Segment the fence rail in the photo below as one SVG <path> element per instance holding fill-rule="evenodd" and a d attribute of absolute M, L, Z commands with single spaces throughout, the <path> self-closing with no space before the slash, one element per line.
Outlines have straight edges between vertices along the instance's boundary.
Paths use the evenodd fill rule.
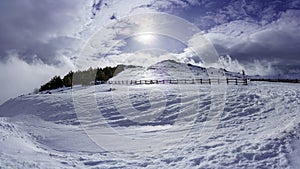
<path fill-rule="evenodd" d="M 178 79 L 160 80 L 118 80 L 120 81 L 116 80 L 117 81 L 110 80 L 106 82 L 96 82 L 96 84 L 106 83 L 107 84 L 129 85 L 135 85 L 148 84 L 146 85 L 155 84 L 224 84 L 243 85 L 247 85 L 248 83 L 248 79 L 238 78 L 226 78 L 222 79 Z"/>

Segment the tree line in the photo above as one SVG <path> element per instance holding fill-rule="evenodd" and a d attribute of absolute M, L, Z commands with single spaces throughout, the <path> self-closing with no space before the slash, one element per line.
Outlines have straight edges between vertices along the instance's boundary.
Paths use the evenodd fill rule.
<path fill-rule="evenodd" d="M 99 83 L 104 83 L 117 74 L 124 70 L 124 65 L 119 65 L 115 67 L 95 68 L 90 68 L 86 70 L 80 71 L 80 70 L 75 72 L 71 71 L 62 78 L 59 76 L 55 76 L 48 82 L 40 87 L 39 92 L 43 91 L 57 89 L 63 87 L 71 87 L 74 85 L 79 85 L 77 84 L 86 85 L 93 85 Z"/>

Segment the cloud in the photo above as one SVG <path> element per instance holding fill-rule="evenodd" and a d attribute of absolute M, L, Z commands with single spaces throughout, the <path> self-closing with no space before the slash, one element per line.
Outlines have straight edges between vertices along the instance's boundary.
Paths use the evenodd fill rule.
<path fill-rule="evenodd" d="M 247 23 L 247 21 L 232 22 L 227 24 L 222 25 L 213 29 L 208 33 L 205 36 L 212 41 L 212 42 L 216 47 L 221 55 L 226 54 L 230 54 L 232 57 L 237 59 L 241 62 L 251 62 L 256 59 L 259 60 L 263 59 L 269 61 L 280 61 L 281 64 L 300 64 L 299 57 L 300 50 L 298 47 L 300 44 L 300 36 L 298 32 L 300 31 L 300 23 L 298 18 L 300 17 L 300 11 L 294 10 L 289 10 L 281 15 L 279 19 L 271 24 L 267 25 L 263 27 L 259 27 L 255 24 Z"/>
<path fill-rule="evenodd" d="M 63 75 L 74 68 L 72 64 L 67 57 L 61 57 L 65 60 L 61 62 L 67 63 L 69 64 L 63 64 L 55 66 L 48 65 L 43 63 L 38 59 L 34 60 L 31 64 L 29 64 L 23 60 L 19 59 L 17 53 L 10 53 L 9 59 L 4 62 L 0 62 L 0 72 L 1 86 L 0 105 L 9 98 L 15 97 L 23 93 L 31 93 L 34 88 L 38 88 L 45 82 L 49 81 L 49 77 L 56 75 Z"/>
<path fill-rule="evenodd" d="M 35 0 L 24 0 L 20 1 L 14 0 L 8 1 L 0 1 L 0 66 L 1 95 L 0 102 L 23 93 L 27 93 L 32 91 L 34 87 L 38 87 L 43 83 L 49 80 L 51 76 L 59 74 L 63 75 L 70 70 L 74 69 L 73 62 L 77 57 L 86 40 L 102 26 L 109 23 L 111 15 L 115 13 L 116 17 L 122 17 L 129 14 L 133 8 L 147 2 L 143 1 L 114 1 L 116 2 L 109 1 L 109 6 L 100 3 L 97 11 L 99 16 L 91 19 L 92 11 L 92 1 L 68 0 L 59 0 L 61 1 L 45 0 L 41 1 Z"/>
<path fill-rule="evenodd" d="M 41 1 L 35 0 L 9 1 L 0 1 L 0 79 L 7 82 L 3 83 L 2 96 L 13 96 L 25 92 L 30 92 L 35 87 L 46 81 L 55 74 L 61 74 L 73 69 L 73 59 L 77 58 L 86 40 L 105 26 L 126 16 L 148 12 L 161 11 L 170 13 L 186 19 L 205 31 L 204 37 L 212 42 L 219 55 L 231 54 L 232 60 L 224 57 L 219 60 L 215 58 L 210 61 L 208 56 L 217 54 L 211 49 L 207 49 L 208 43 L 199 43 L 199 39 L 203 34 L 192 36 L 195 32 L 187 29 L 185 25 L 171 22 L 157 27 L 164 34 L 174 34 L 182 32 L 177 39 L 184 39 L 184 43 L 188 46 L 183 53 L 139 51 L 125 54 L 121 48 L 128 44 L 124 41 L 117 41 L 120 35 L 149 31 L 148 28 L 154 29 L 143 21 L 133 20 L 137 22 L 141 22 L 144 27 L 135 27 L 140 30 L 113 29 L 118 33 L 110 32 L 102 36 L 105 40 L 100 44 L 95 41 L 96 45 L 90 47 L 94 49 L 94 53 L 90 53 L 93 57 L 87 60 L 85 66 L 99 66 L 99 62 L 104 66 L 119 63 L 152 63 L 166 59 L 172 59 L 201 65 L 205 65 L 203 60 L 211 62 L 220 61 L 222 65 L 231 69 L 239 69 L 243 68 L 252 72 L 270 73 L 275 72 L 273 65 L 300 64 L 298 56 L 300 52 L 298 48 L 300 44 L 299 25 L 299 11 L 290 9 L 300 9 L 300 0 L 290 1 L 240 1 L 180 0 L 147 0 L 143 1 L 135 0 L 131 1 L 109 0 L 79 1 L 62 0 L 58 1 L 48 0 Z M 12 76 L 17 76 L 15 71 L 21 74 L 22 85 L 18 85 Z M 154 18 L 160 23 L 164 23 L 164 18 Z M 109 53 L 104 52 L 104 57 L 99 50 L 109 49 Z M 166 26 L 172 29 L 161 29 Z M 203 58 L 200 62 L 198 55 Z M 298 73 L 298 68 L 293 70 Z M 7 76 L 2 72 L 8 72 Z M 26 78 L 31 79 L 27 83 Z"/>
<path fill-rule="evenodd" d="M 135 52 L 127 53 L 123 53 L 115 55 L 109 55 L 106 57 L 99 58 L 97 66 L 101 67 L 110 66 L 115 66 L 120 64 L 129 65 L 134 65 L 147 67 L 161 61 L 170 59 L 180 61 L 180 59 L 176 53 L 173 53 L 159 49 L 151 48 L 152 49 L 140 50 Z"/>
<path fill-rule="evenodd" d="M 21 1 L 13 0 L 8 1 L 0 1 L 0 75 L 1 87 L 0 104 L 9 98 L 22 94 L 32 92 L 34 88 L 39 88 L 41 84 L 46 83 L 53 75 L 63 75 L 74 68 L 71 58 L 75 58 L 79 51 L 82 43 L 81 38 L 81 33 L 82 29 L 86 29 L 85 25 L 89 19 L 86 13 L 89 12 L 89 3 L 77 0 L 72 1 L 66 0 L 55 1 L 49 0 L 37 1 L 39 0 L 25 0 Z"/>
<path fill-rule="evenodd" d="M 216 62 L 213 66 L 217 68 L 223 68 L 229 71 L 236 72 L 240 72 L 245 71 L 247 75 L 252 75 L 271 76 L 281 74 L 281 72 L 280 70 L 275 68 L 274 65 L 278 64 L 274 61 L 272 62 L 265 60 L 254 60 L 253 62 L 241 63 L 236 59 L 233 59 L 230 55 L 226 55 L 224 56 L 220 56 L 218 62 Z"/>
<path fill-rule="evenodd" d="M 74 44 L 78 41 L 75 34 L 78 30 L 84 17 L 81 14 L 83 3 L 78 0 L 72 1 L 64 0 L 58 1 L 46 0 L 42 1 L 32 0 L 25 0 L 21 1 L 13 0 L 8 1 L 0 1 L 0 8 L 0 60 L 4 60 L 8 57 L 5 53 L 10 50 L 14 50 L 18 51 L 22 59 L 28 62 L 32 62 L 34 60 L 33 56 L 37 57 L 42 61 L 49 64 L 57 62 L 57 51 L 67 48 L 72 48 Z"/>

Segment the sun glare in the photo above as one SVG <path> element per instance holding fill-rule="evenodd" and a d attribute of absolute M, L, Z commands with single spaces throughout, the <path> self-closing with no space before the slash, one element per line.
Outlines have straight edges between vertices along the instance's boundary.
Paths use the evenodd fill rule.
<path fill-rule="evenodd" d="M 155 36 L 150 34 L 143 34 L 136 36 L 136 38 L 135 39 L 139 42 L 143 44 L 147 44 L 145 45 L 149 44 L 152 44 L 154 42 L 155 38 Z"/>

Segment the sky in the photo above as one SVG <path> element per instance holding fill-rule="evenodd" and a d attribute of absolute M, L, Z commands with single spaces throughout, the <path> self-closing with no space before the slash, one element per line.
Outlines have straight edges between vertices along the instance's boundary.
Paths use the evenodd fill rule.
<path fill-rule="evenodd" d="M 101 66 L 121 64 L 137 64 L 146 66 L 165 59 L 171 59 L 206 66 L 222 67 L 232 71 L 239 71 L 245 70 L 247 74 L 256 75 L 296 75 L 300 78 L 300 61 L 299 57 L 300 51 L 300 0 L 202 0 L 71 0 L 24 0 L 20 1 L 14 0 L 0 0 L 0 73 L 1 89 L 0 104 L 6 100 L 21 94 L 30 93 L 55 75 L 63 75 L 71 70 L 82 69 L 92 66 Z M 217 62 L 213 64 L 208 61 L 209 56 L 217 58 Z"/>

